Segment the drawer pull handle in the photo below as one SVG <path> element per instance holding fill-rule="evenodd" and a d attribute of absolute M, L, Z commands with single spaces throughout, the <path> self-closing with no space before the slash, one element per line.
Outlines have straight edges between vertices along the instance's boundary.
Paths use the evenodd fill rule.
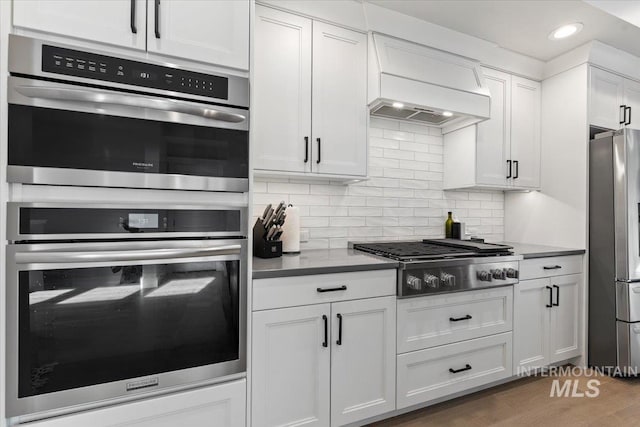
<path fill-rule="evenodd" d="M 466 316 L 458 318 L 456 318 L 450 317 L 449 319 L 451 322 L 455 322 L 460 321 L 473 319 L 471 315 L 466 315 Z"/>
<path fill-rule="evenodd" d="M 560 269 L 563 267 L 559 265 L 555 265 L 553 266 L 543 266 L 544 271 L 545 270 L 549 270 Z"/>
<path fill-rule="evenodd" d="M 321 293 L 328 292 L 341 291 L 345 291 L 347 290 L 347 286 L 346 285 L 342 285 L 342 286 L 334 288 L 317 288 L 317 292 Z"/>
<path fill-rule="evenodd" d="M 450 368 L 449 371 L 451 373 L 459 373 L 464 371 L 471 370 L 472 369 L 471 365 L 467 364 L 466 365 L 464 368 L 458 369 L 454 369 Z"/>

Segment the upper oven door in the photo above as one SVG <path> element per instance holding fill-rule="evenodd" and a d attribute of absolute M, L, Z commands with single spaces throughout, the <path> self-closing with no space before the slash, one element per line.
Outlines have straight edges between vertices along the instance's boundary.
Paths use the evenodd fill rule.
<path fill-rule="evenodd" d="M 9 245 L 7 253 L 7 299 L 8 349 L 7 354 L 8 414 L 14 416 L 116 398 L 126 399 L 141 393 L 173 387 L 209 383 L 243 375 L 246 368 L 245 341 L 247 240 L 232 240 L 197 240 Z"/>
<path fill-rule="evenodd" d="M 248 192 L 249 121 L 248 110 L 149 95 L 9 76 L 8 92 L 9 114 L 8 181 L 20 183 L 220 191 Z"/>

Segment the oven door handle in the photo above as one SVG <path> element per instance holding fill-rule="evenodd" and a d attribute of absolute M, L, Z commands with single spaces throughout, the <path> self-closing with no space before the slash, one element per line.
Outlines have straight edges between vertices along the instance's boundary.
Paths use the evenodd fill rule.
<path fill-rule="evenodd" d="M 180 113 L 230 123 L 240 123 L 248 119 L 244 115 L 222 111 L 208 106 L 196 103 L 171 99 L 154 98 L 146 96 L 117 93 L 87 89 L 21 85 L 14 87 L 16 91 L 26 97 L 85 103 L 89 103 L 119 105 Z"/>
<path fill-rule="evenodd" d="M 55 251 L 47 252 L 43 251 L 25 252 L 16 253 L 15 258 L 16 263 L 21 264 L 48 263 L 62 263 L 66 264 L 79 263 L 112 262 L 131 261 L 154 260 L 161 260 L 204 257 L 211 256 L 234 255 L 241 253 L 241 245 L 229 245 L 225 246 L 219 246 L 196 248 L 154 249 L 122 251 L 93 251 L 75 252 Z"/>

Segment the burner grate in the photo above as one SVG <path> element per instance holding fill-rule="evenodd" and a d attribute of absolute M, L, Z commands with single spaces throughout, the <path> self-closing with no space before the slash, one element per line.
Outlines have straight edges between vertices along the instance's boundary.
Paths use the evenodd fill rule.
<path fill-rule="evenodd" d="M 462 256 L 474 254 L 469 249 L 465 249 L 445 246 L 441 245 L 417 241 L 415 242 L 395 242 L 367 244 L 358 244 L 354 245 L 354 249 L 364 251 L 378 255 L 398 260 L 404 260 L 422 258 L 440 258 L 448 256 Z"/>

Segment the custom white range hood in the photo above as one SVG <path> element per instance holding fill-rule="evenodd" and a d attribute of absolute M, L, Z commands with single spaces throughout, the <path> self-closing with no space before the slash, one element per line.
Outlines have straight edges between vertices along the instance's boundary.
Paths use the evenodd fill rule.
<path fill-rule="evenodd" d="M 490 93 L 484 82 L 479 63 L 470 59 L 396 38 L 372 32 L 370 36 L 369 69 L 369 106 L 371 115 L 381 117 L 405 120 L 440 127 L 444 134 L 490 118 Z"/>

